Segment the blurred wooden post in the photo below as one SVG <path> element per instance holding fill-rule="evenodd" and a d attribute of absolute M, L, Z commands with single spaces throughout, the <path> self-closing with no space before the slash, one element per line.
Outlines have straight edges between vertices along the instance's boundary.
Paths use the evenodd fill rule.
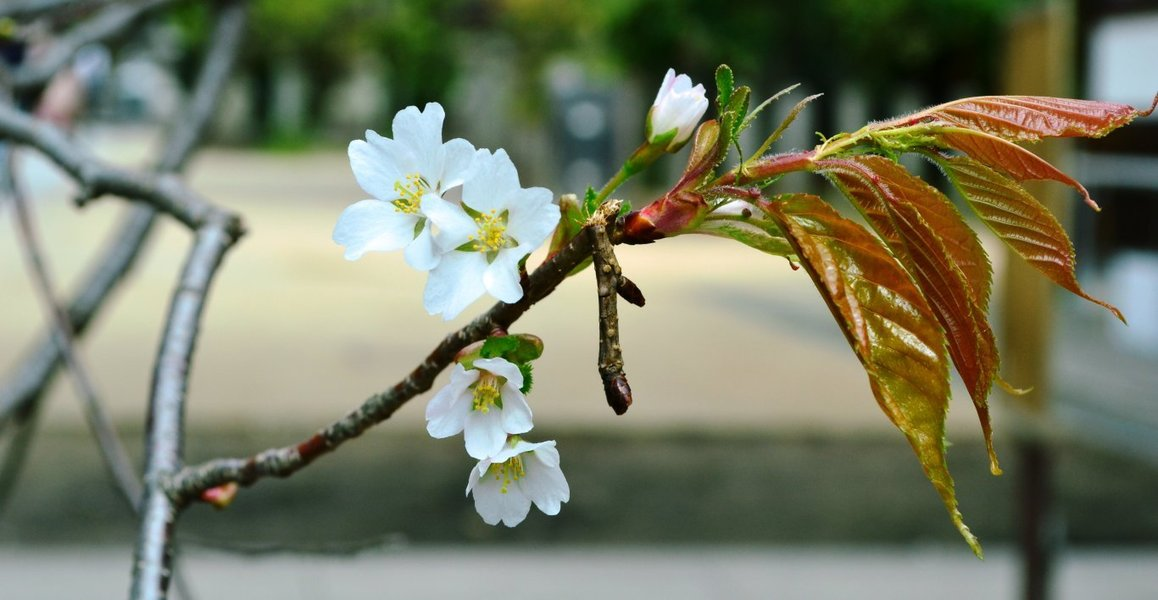
<path fill-rule="evenodd" d="M 1061 541 L 1056 523 L 1052 494 L 1052 456 L 1048 441 L 1039 435 L 1049 418 L 1049 362 L 1053 313 L 1053 285 L 1008 249 L 1005 279 L 1002 367 L 1005 378 L 1017 387 L 1033 387 L 1033 392 L 1011 400 L 1030 421 L 1017 434 L 1018 467 L 1014 472 L 1017 479 L 1019 534 L 1022 562 L 1022 592 L 1024 600 L 1044 600 L 1049 599 L 1054 558 Z M 1008 35 L 1005 59 L 1004 94 L 1072 96 L 1074 64 L 1073 53 L 1073 4 L 1068 1 L 1049 1 L 1043 7 L 1023 15 L 1012 23 Z M 1072 206 L 1072 194 L 1059 186 L 1036 183 L 1025 187 L 1065 224 Z M 1062 141 L 1034 146 L 1034 151 L 1050 162 L 1065 168 L 1069 146 Z"/>

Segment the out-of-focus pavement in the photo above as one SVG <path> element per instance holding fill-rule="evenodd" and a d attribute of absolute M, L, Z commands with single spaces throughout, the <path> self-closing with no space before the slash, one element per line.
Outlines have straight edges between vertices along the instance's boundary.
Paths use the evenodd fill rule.
<path fill-rule="evenodd" d="M 452 547 L 411 549 L 346 557 L 300 557 L 252 558 L 193 552 L 182 560 L 197 598 L 357 599 L 380 598 L 434 599 L 471 597 L 480 599 L 543 598 L 554 600 L 605 599 L 719 600 L 836 600 L 884 598 L 891 600 L 1012 600 L 1018 597 L 1018 573 L 1014 556 L 1008 551 L 992 551 L 984 562 L 964 552 L 935 547 L 849 549 L 816 547 L 753 548 L 735 547 L 610 548 L 592 547 L 566 548 Z M 0 550 L 0 580 L 5 581 L 6 598 L 119 598 L 128 587 L 128 547 L 49 551 Z M 1073 551 L 1059 562 L 1055 600 L 1152 600 L 1158 593 L 1158 552 Z M 61 578 L 57 560 L 70 565 L 70 576 Z M 13 584 L 22 594 L 8 596 Z"/>
<path fill-rule="evenodd" d="M 512 598 L 712 600 L 836 600 L 884 598 L 891 600 L 1012 600 L 1018 598 L 1018 570 L 1010 551 L 995 551 L 982 563 L 965 552 L 937 548 L 879 548 L 861 549 L 801 547 L 783 548 L 553 548 L 455 547 L 410 549 L 348 557 L 303 556 L 256 558 L 200 553 L 185 554 L 182 562 L 197 598 L 359 599 L 378 598 L 438 599 L 445 598 L 508 599 Z M 50 551 L 0 550 L 0 580 L 5 581 L 6 598 L 121 598 L 129 585 L 129 547 Z M 1055 600 L 1151 600 L 1158 594 L 1158 553 L 1124 553 L 1082 550 L 1063 557 L 1057 573 Z M 69 565 L 69 577 L 59 577 L 59 561 Z M 8 595 L 15 585 L 20 595 Z"/>

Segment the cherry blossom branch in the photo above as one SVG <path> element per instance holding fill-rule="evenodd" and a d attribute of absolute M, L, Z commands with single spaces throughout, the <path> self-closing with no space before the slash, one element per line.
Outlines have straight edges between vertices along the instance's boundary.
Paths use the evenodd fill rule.
<path fill-rule="evenodd" d="M 145 490 L 142 506 L 142 520 L 134 559 L 132 598 L 164 598 L 172 568 L 172 531 L 178 511 L 174 502 L 167 494 L 164 484 L 168 476 L 182 467 L 185 403 L 191 361 L 209 288 L 225 254 L 235 242 L 236 219 L 224 213 L 214 213 L 213 219 L 199 229 L 175 289 L 155 365 L 153 387 L 150 399 L 146 445 Z"/>
<path fill-rule="evenodd" d="M 407 401 L 430 389 L 436 376 L 453 362 L 455 355 L 465 346 L 485 338 L 496 328 L 507 329 L 532 306 L 553 292 L 572 270 L 592 255 L 591 238 L 582 231 L 557 253 L 543 263 L 528 277 L 523 298 L 514 304 L 497 303 L 490 309 L 459 330 L 446 336 L 421 364 L 392 388 L 367 398 L 360 407 L 298 444 L 269 450 L 244 458 L 232 458 L 212 460 L 199 465 L 186 467 L 169 477 L 165 487 L 176 506 L 183 506 L 207 490 L 230 483 L 248 486 L 263 478 L 289 476 L 388 418 Z M 608 227 L 608 238 L 611 243 L 620 242 L 620 230 L 616 227 Z"/>
<path fill-rule="evenodd" d="M 624 414 L 632 403 L 632 393 L 623 368 L 623 361 L 619 335 L 619 327 L 617 311 L 617 297 L 622 294 L 633 304 L 643 307 L 644 299 L 636 285 L 623 276 L 608 235 L 608 219 L 614 219 L 622 205 L 621 200 L 612 200 L 601 205 L 589 221 L 588 234 L 591 240 L 599 306 L 599 332 L 600 336 L 598 366 L 608 404 L 619 415 Z"/>
<path fill-rule="evenodd" d="M 233 67 L 243 38 L 246 19 L 245 2 L 232 2 L 222 8 L 218 16 L 208 52 L 190 101 L 183 112 L 176 119 L 155 170 L 159 172 L 179 172 L 200 143 Z M 134 202 L 122 223 L 110 238 L 107 248 L 97 260 L 67 310 L 70 326 L 77 336 L 81 336 L 106 300 L 134 266 L 141 249 L 149 238 L 155 222 L 156 210 L 149 204 Z M 0 389 L 0 429 L 18 412 L 39 399 L 61 361 L 59 352 L 50 335 L 44 335 L 23 362 L 16 367 L 8 385 Z M 0 126 L 0 138 L 6 134 Z"/>
<path fill-rule="evenodd" d="M 32 221 L 31 211 L 15 177 L 12 154 L 8 153 L 3 167 L 6 171 L 6 191 L 14 207 L 16 229 L 38 297 L 45 311 L 51 333 L 71 375 L 84 409 L 86 420 L 97 441 L 106 467 L 128 505 L 135 510 L 143 490 L 132 465 L 132 460 L 120 439 L 111 420 L 98 396 L 88 370 L 80 359 L 73 343 L 73 336 L 68 320 L 60 306 Z"/>
<path fill-rule="evenodd" d="M 120 36 L 129 31 L 146 16 L 152 12 L 173 3 L 174 0 L 145 0 L 131 3 L 122 2 L 114 3 L 100 10 L 95 16 L 75 26 L 62 36 L 56 39 L 45 53 L 16 71 L 13 76 L 13 84 L 18 92 L 33 90 L 41 87 L 56 73 L 71 60 L 78 50 L 86 45 Z"/>

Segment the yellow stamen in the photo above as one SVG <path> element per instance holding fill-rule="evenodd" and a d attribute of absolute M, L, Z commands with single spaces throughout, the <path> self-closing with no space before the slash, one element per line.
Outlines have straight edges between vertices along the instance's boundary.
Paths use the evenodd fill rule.
<path fill-rule="evenodd" d="M 477 234 L 467 238 L 473 242 L 473 250 L 480 252 L 494 253 L 506 247 L 513 241 L 505 235 L 507 220 L 507 211 L 497 215 L 497 211 L 493 210 L 488 213 L 483 213 L 474 218 L 478 228 Z"/>
<path fill-rule="evenodd" d="M 401 196 L 391 202 L 397 211 L 406 214 L 415 214 L 419 212 L 421 198 L 424 193 L 430 189 L 429 183 L 418 173 L 413 173 L 405 176 L 405 183 L 401 181 L 394 182 L 394 190 Z"/>
<path fill-rule="evenodd" d="M 517 455 L 502 463 L 497 463 L 490 465 L 488 472 L 493 475 L 496 481 L 501 481 L 500 493 L 506 494 L 511 483 L 525 477 L 526 474 L 521 455 Z"/>
<path fill-rule="evenodd" d="M 501 403 L 500 382 L 496 376 L 487 372 L 482 372 L 478 381 L 475 385 L 473 392 L 473 409 L 485 414 L 494 406 L 501 408 Z"/>

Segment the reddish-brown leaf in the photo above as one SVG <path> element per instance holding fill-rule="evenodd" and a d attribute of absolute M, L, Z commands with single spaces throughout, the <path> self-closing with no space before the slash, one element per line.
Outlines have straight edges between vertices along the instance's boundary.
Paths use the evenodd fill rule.
<path fill-rule="evenodd" d="M 1079 192 L 1087 204 L 1096 210 L 1101 210 L 1081 183 L 1062 172 L 1048 162 L 1022 147 L 989 134 L 954 127 L 940 130 L 938 137 L 946 146 L 964 153 L 987 166 L 1011 177 L 1017 181 L 1038 180 L 1052 180 L 1068 185 Z"/>
<path fill-rule="evenodd" d="M 1001 473 L 992 442 L 992 431 L 987 399 L 997 371 L 998 355 L 995 337 L 988 322 L 986 310 L 991 273 L 987 257 L 974 233 L 944 195 L 887 158 L 869 154 L 818 163 L 862 212 L 910 272 L 928 300 L 947 336 L 950 355 L 969 392 L 979 418 L 989 454 L 991 471 L 995 474 Z M 979 282 L 983 282 L 983 296 L 977 293 Z"/>
<path fill-rule="evenodd" d="M 937 159 L 955 187 L 959 190 L 987 226 L 1012 249 L 1031 265 L 1060 286 L 1081 297 L 1105 307 L 1121 320 L 1125 320 L 1121 312 L 1112 305 L 1089 295 L 1080 286 L 1076 278 L 1074 249 L 1068 236 L 1052 214 L 1015 181 L 968 157 L 938 157 Z"/>
<path fill-rule="evenodd" d="M 965 525 L 958 507 L 952 479 L 947 467 L 944 440 L 944 423 L 949 400 L 948 365 L 945 354 L 945 337 L 930 306 L 905 270 L 877 238 L 855 222 L 845 219 L 816 196 L 798 195 L 763 204 L 762 208 L 779 223 L 867 372 L 875 398 L 888 417 L 907 436 L 927 475 L 941 497 L 956 528 L 980 557 L 980 544 Z"/>
<path fill-rule="evenodd" d="M 906 118 L 904 122 L 913 123 L 928 119 L 950 123 L 1015 141 L 1035 141 L 1049 137 L 1101 137 L 1141 116 L 1149 115 L 1158 103 L 1158 94 L 1148 110 L 1142 111 L 1128 105 L 1096 101 L 1036 96 L 991 96 L 967 98 L 932 107 Z"/>

